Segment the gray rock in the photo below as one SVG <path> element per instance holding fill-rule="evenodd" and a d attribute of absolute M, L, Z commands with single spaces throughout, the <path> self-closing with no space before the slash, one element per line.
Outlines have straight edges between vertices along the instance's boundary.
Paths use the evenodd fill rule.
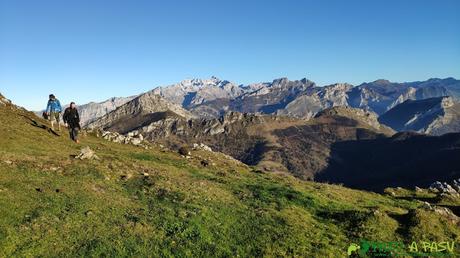
<path fill-rule="evenodd" d="M 423 204 L 422 208 L 429 210 L 432 210 L 432 208 L 431 204 L 427 202 L 423 202 Z"/>
<path fill-rule="evenodd" d="M 93 159 L 99 160 L 99 158 L 92 149 L 91 150 L 88 146 L 81 149 L 80 154 L 75 157 L 77 159 L 83 160 L 88 159 L 90 160 Z"/>
<path fill-rule="evenodd" d="M 4 106 L 12 104 L 11 103 L 11 101 L 3 96 L 3 95 L 0 94 L 0 106 Z"/>
<path fill-rule="evenodd" d="M 199 144 L 195 143 L 193 145 L 193 150 L 203 150 L 211 152 L 213 151 L 212 148 L 202 143 Z"/>
<path fill-rule="evenodd" d="M 445 182 L 441 182 L 437 181 L 430 185 L 429 190 L 436 193 L 452 195 L 458 195 L 459 193 L 449 184 Z"/>

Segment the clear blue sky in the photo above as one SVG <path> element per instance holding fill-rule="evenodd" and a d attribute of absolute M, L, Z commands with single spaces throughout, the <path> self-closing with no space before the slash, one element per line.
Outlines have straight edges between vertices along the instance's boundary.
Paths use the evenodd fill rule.
<path fill-rule="evenodd" d="M 285 76 L 295 80 L 306 77 L 322 85 L 337 82 L 348 82 L 354 84 L 381 78 L 397 81 L 425 80 L 431 77 L 460 77 L 460 1 L 387 0 L 287 1 L 199 1 L 125 1 L 109 0 L 47 1 L 0 0 L 0 92 L 18 104 L 31 109 L 44 109 L 48 93 L 54 93 L 64 102 L 74 101 L 84 103 L 93 100 L 100 101 L 112 96 L 123 96 L 135 94 L 163 85 L 174 83 L 186 78 L 206 78 L 212 75 L 238 83 L 266 81 Z"/>

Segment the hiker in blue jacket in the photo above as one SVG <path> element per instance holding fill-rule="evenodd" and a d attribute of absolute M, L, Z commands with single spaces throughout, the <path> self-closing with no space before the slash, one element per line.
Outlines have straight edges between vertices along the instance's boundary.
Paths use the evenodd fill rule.
<path fill-rule="evenodd" d="M 57 122 L 58 129 L 60 132 L 60 113 L 62 112 L 62 108 L 59 100 L 52 94 L 49 95 L 49 100 L 47 105 L 46 112 L 50 120 L 51 124 L 51 127 L 54 131 L 54 123 Z"/>

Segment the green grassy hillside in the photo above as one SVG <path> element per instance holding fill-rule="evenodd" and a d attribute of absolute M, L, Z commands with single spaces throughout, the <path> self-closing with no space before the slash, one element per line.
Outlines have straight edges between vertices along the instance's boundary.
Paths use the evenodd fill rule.
<path fill-rule="evenodd" d="M 57 137 L 45 129 L 33 125 L 31 118 L 40 126 L 45 123 L 30 113 L 13 108 L 0 106 L 0 257 L 101 257 L 129 256 L 142 257 L 177 256 L 216 257 L 281 256 L 314 257 L 347 257 L 347 247 L 364 239 L 378 241 L 402 241 L 407 244 L 413 241 L 460 241 L 460 230 L 457 222 L 434 211 L 421 208 L 422 202 L 416 200 L 386 196 L 373 193 L 348 189 L 340 186 L 300 181 L 287 175 L 262 173 L 219 154 L 203 151 L 193 151 L 189 160 L 174 152 L 163 151 L 155 145 L 150 149 L 112 143 L 90 135 L 82 138 L 82 144 L 78 145 L 68 140 L 67 133 Z M 73 158 L 83 146 L 90 146 L 101 160 L 78 160 Z M 210 165 L 205 167 L 200 163 L 207 159 Z"/>

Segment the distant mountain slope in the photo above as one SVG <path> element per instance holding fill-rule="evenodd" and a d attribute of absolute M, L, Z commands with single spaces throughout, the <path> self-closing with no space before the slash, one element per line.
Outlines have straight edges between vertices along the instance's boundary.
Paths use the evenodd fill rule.
<path fill-rule="evenodd" d="M 155 88 L 152 92 L 161 96 L 165 99 L 186 108 L 216 99 L 225 98 L 231 99 L 239 96 L 247 91 L 247 89 L 234 84 L 228 81 L 222 80 L 212 76 L 210 79 L 192 79 L 184 80 L 176 84 L 168 86 Z"/>
<path fill-rule="evenodd" d="M 300 94 L 309 88 L 313 87 L 314 83 L 305 79 L 295 81 L 291 81 L 286 78 L 275 79 L 272 83 L 257 83 L 246 85 L 238 85 L 212 77 L 211 79 L 204 80 L 196 79 L 183 81 L 178 84 L 156 89 L 153 92 L 189 110 L 198 116 L 203 117 L 218 117 L 229 111 L 233 111 L 245 113 L 258 113 L 271 114 L 283 108 Z"/>
<path fill-rule="evenodd" d="M 299 80 L 291 81 L 286 78 L 280 78 L 282 79 L 277 79 L 261 88 L 252 92 L 243 95 L 233 100 L 230 104 L 229 110 L 247 113 L 255 113 L 272 114 L 279 110 L 283 109 L 292 101 L 304 92 L 315 87 L 315 83 L 306 79 L 306 78 Z"/>
<path fill-rule="evenodd" d="M 390 82 L 387 80 L 379 80 L 369 83 L 364 83 L 355 87 L 348 93 L 349 105 L 353 107 L 368 109 L 373 111 L 380 115 L 384 113 L 393 107 L 403 102 L 408 99 L 416 100 L 435 97 L 450 96 L 457 100 L 460 100 L 460 81 L 453 78 L 440 79 L 436 78 L 425 81 L 398 83 Z"/>
<path fill-rule="evenodd" d="M 217 117 L 228 111 L 233 111 L 245 113 L 278 114 L 302 118 L 310 118 L 323 109 L 336 106 L 347 106 L 369 110 L 380 115 L 408 99 L 422 99 L 434 97 L 449 96 L 460 101 L 460 81 L 452 78 L 440 79 L 430 79 L 426 81 L 421 81 L 401 83 L 391 82 L 387 80 L 379 80 L 354 87 L 345 83 L 339 83 L 323 87 L 316 86 L 314 82 L 305 79 L 292 81 L 286 78 L 275 79 L 270 83 L 259 83 L 246 86 L 241 85 L 237 86 L 227 81 L 223 81 L 214 77 L 207 80 L 188 80 L 175 85 L 164 88 L 158 88 L 154 92 L 163 96 L 202 117 Z"/>
<path fill-rule="evenodd" d="M 163 119 L 167 116 L 171 115 L 186 118 L 193 118 L 192 114 L 178 105 L 165 100 L 160 96 L 152 92 L 147 92 L 137 97 L 100 118 L 88 124 L 88 128 L 96 128 L 94 127 L 102 128 L 106 130 L 117 131 L 121 133 L 126 133 L 136 129 L 157 120 Z"/>
<path fill-rule="evenodd" d="M 453 97 L 438 97 L 419 100 L 408 100 L 394 107 L 379 117 L 379 121 L 398 131 L 415 131 L 428 134 L 439 135 L 451 132 L 460 132 L 460 102 L 454 102 Z"/>
<path fill-rule="evenodd" d="M 288 104 L 287 103 L 286 107 L 277 111 L 277 114 L 309 119 L 322 110 L 332 107 L 339 106 L 348 106 L 348 92 L 352 89 L 353 85 L 339 83 L 337 84 L 321 87 L 315 87 L 307 92 L 305 92 L 300 95 Z"/>
<path fill-rule="evenodd" d="M 78 107 L 81 123 L 84 126 L 114 110 L 120 106 L 135 98 L 135 96 L 128 97 L 117 97 L 111 98 L 105 101 L 97 103 L 93 102 L 87 103 L 89 104 L 79 105 Z"/>

